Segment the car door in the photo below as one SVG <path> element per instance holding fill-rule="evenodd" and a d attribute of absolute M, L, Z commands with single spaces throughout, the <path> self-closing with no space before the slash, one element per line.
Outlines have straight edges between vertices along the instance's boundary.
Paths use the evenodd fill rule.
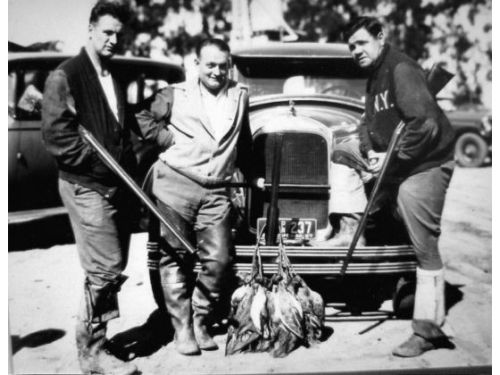
<path fill-rule="evenodd" d="M 32 61 L 20 61 L 9 62 L 9 147 L 9 212 L 31 210 L 60 206 L 61 202 L 57 190 L 57 168 L 54 159 L 46 152 L 41 139 L 41 102 L 44 83 L 52 67 L 46 64 Z"/>

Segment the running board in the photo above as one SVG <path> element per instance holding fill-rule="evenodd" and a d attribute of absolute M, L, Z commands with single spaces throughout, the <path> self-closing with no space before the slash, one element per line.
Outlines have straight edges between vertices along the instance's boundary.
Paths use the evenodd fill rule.
<path fill-rule="evenodd" d="M 11 212 L 8 213 L 8 224 L 21 224 L 43 219 L 56 216 L 68 214 L 65 207 L 54 207 L 56 208 L 51 208 L 31 210 Z"/>

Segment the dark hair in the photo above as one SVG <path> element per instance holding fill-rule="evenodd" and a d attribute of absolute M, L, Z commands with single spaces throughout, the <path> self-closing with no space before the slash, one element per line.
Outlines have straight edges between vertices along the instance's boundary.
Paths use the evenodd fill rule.
<path fill-rule="evenodd" d="M 200 57 L 200 53 L 201 51 L 204 47 L 212 45 L 216 47 L 221 51 L 226 52 L 230 55 L 230 48 L 228 44 L 224 41 L 220 39 L 214 38 L 203 39 L 200 43 L 197 44 L 196 49 L 196 53 L 197 57 Z"/>
<path fill-rule="evenodd" d="M 344 41 L 347 42 L 350 37 L 356 32 L 364 27 L 373 37 L 377 37 L 382 30 L 382 25 L 380 21 L 373 17 L 364 17 L 359 17 L 355 19 L 348 25 L 344 31 L 343 36 Z"/>
<path fill-rule="evenodd" d="M 117 1 L 103 0 L 99 0 L 94 6 L 91 11 L 90 16 L 89 23 L 94 23 L 98 21 L 101 16 L 109 15 L 119 20 L 123 24 L 127 23 L 130 18 L 131 13 L 129 7 L 122 3 Z"/>

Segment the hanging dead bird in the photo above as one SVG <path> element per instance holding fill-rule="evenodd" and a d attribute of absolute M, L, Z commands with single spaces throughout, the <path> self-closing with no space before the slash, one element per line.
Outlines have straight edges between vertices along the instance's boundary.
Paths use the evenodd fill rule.
<path fill-rule="evenodd" d="M 246 276 L 243 282 L 243 285 L 236 289 L 231 298 L 231 310 L 228 321 L 228 334 L 226 344 L 226 355 L 243 352 L 267 350 L 267 346 L 260 344 L 263 338 L 269 338 L 268 317 L 266 303 L 267 298 L 264 286 L 267 281 L 263 276 L 259 245 L 257 245 L 253 257 L 251 274 Z"/>
<path fill-rule="evenodd" d="M 318 343 L 321 338 L 323 333 L 325 312 L 324 301 L 320 294 L 310 289 L 303 279 L 298 275 L 294 275 L 292 282 L 292 287 L 295 292 L 296 298 L 300 302 L 304 316 L 304 322 L 307 339 L 307 344 L 312 345 Z"/>
<path fill-rule="evenodd" d="M 262 266 L 258 241 L 253 257 L 251 274 L 246 276 L 242 285 L 233 294 L 231 300 L 231 312 L 229 318 L 228 335 L 226 345 L 226 355 L 238 353 L 269 351 L 274 357 L 284 357 L 301 345 L 309 346 L 319 341 L 321 337 L 324 324 L 324 305 L 323 300 L 319 294 L 311 290 L 300 276 L 295 273 L 286 253 L 283 243 L 280 241 L 277 273 L 270 278 L 263 277 Z"/>
<path fill-rule="evenodd" d="M 266 305 L 267 297 L 266 290 L 263 286 L 259 284 L 255 284 L 256 291 L 253 298 L 250 313 L 253 323 L 259 333 L 265 339 L 269 338 L 269 334 L 268 321 L 269 318 Z"/>
<path fill-rule="evenodd" d="M 228 329 L 225 354 L 229 355 L 237 353 L 243 350 L 260 337 L 260 335 L 254 325 L 250 315 L 254 292 L 250 282 L 239 287 L 233 294 L 231 300 L 231 310 L 228 319 Z"/>
<path fill-rule="evenodd" d="M 318 343 L 322 335 L 324 324 L 324 302 L 321 296 L 317 293 L 311 290 L 306 283 L 293 269 L 293 267 L 286 253 L 286 250 L 282 242 L 280 242 L 279 267 L 279 272 L 287 289 L 293 296 L 301 308 L 302 314 L 301 316 L 305 334 L 302 338 L 304 338 L 304 344 L 307 346 Z"/>

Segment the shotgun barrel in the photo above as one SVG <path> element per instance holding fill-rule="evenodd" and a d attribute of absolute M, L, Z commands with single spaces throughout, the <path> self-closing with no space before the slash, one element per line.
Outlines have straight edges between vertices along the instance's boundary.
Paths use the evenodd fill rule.
<path fill-rule="evenodd" d="M 91 133 L 80 125 L 79 129 L 82 136 L 91 146 L 102 160 L 133 192 L 166 227 L 181 243 L 188 252 L 192 254 L 196 254 L 196 250 L 194 248 L 185 237 L 181 235 L 162 214 L 155 204 L 136 183 L 125 171 Z"/>

